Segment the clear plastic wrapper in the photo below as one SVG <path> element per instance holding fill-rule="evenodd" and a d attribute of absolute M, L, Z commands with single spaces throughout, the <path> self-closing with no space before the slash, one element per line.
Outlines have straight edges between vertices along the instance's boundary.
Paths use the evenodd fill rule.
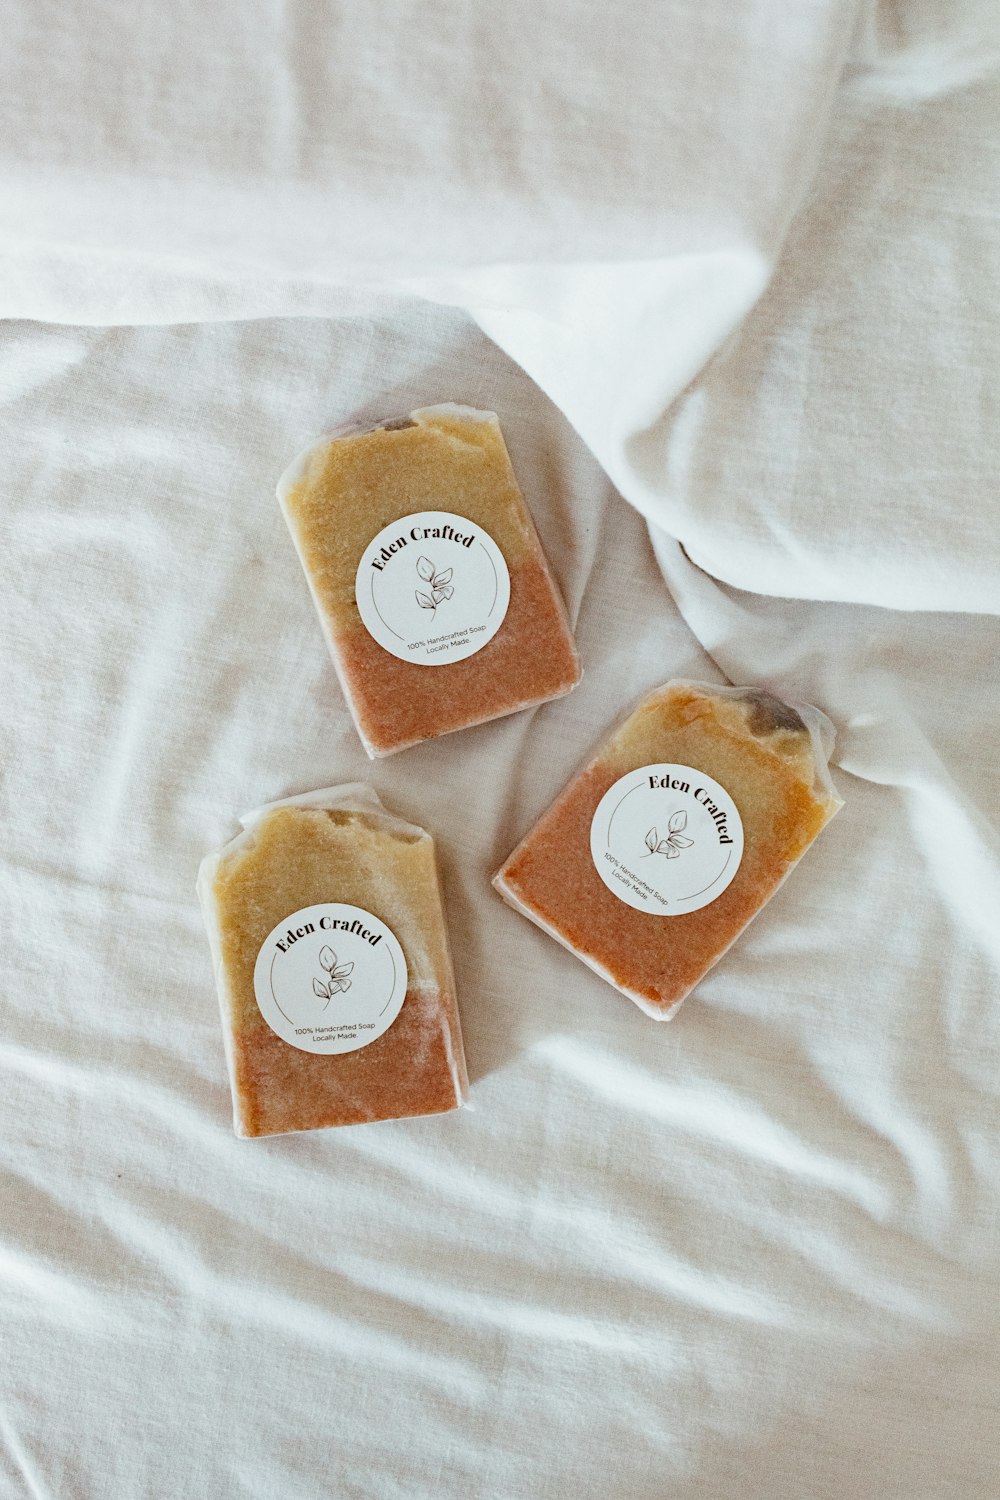
<path fill-rule="evenodd" d="M 677 680 L 647 696 L 570 783 L 505 862 L 493 881 L 501 895 L 651 1016 L 667 1020 L 767 902 L 841 805 L 827 769 L 834 728 L 820 711 L 755 688 L 728 688 Z"/>
<path fill-rule="evenodd" d="M 468 1086 L 451 959 L 431 835 L 387 812 L 373 790 L 359 783 L 320 790 L 270 804 L 242 818 L 243 832 L 201 863 L 198 889 L 214 962 L 237 1135 L 249 1137 L 443 1112 L 464 1104 Z"/>
<path fill-rule="evenodd" d="M 338 677 L 368 755 L 383 756 L 438 735 L 487 721 L 567 693 L 580 679 L 580 666 L 566 613 L 512 468 L 496 415 L 467 407 L 443 403 L 370 428 L 345 428 L 318 441 L 296 458 L 279 481 L 278 498 L 300 557 Z"/>

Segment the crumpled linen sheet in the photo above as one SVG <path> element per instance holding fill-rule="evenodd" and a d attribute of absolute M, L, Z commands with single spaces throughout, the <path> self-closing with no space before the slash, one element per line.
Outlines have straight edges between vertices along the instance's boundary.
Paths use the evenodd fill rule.
<path fill-rule="evenodd" d="M 631 7 L 635 34 L 581 6 L 554 67 L 552 31 L 566 13 L 549 6 L 490 13 L 494 30 L 456 2 L 434 28 L 263 4 L 188 12 L 14 6 L 12 88 L 3 95 L 0 880 L 7 912 L 0 1025 L 0 1494 L 93 1497 L 994 1497 L 997 1441 L 999 839 L 994 26 L 985 7 Z M 193 886 L 198 859 L 233 831 L 239 812 L 338 779 L 363 779 L 439 838 L 472 1084 L 473 1109 L 433 1119 L 252 1143 L 232 1137 L 215 997 Z M 460 398 L 500 412 L 514 461 L 579 633 L 584 683 L 566 700 L 370 765 L 358 746 L 273 496 L 282 463 L 318 430 L 422 403 Z M 839 729 L 834 772 L 846 805 L 792 879 L 667 1027 L 657 1027 L 513 912 L 488 889 L 488 875 L 605 731 L 647 689 L 672 674 L 758 682 L 817 701 Z M 463 157 L 457 125 L 475 115 L 487 140 Z M 177 16 L 200 28 L 203 49 L 185 53 Z M 448 233 L 419 238 L 429 202 Z"/>

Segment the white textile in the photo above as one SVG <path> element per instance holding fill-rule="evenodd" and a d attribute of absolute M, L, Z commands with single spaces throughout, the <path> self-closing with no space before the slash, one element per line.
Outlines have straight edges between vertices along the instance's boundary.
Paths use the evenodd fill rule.
<path fill-rule="evenodd" d="M 469 0 L 348 6 L 225 0 L 216 5 L 12 0 L 0 111 L 0 314 L 0 383 L 5 483 L 0 631 L 0 882 L 7 916 L 0 996 L 0 1495 L 37 1500 L 471 1500 L 994 1500 L 998 1489 L 1000 809 L 995 744 L 1000 698 L 996 264 L 997 16 L 984 4 L 859 7 L 833 0 L 476 6 Z M 455 1116 L 254 1142 L 233 1138 L 212 976 L 192 883 L 200 857 L 262 801 L 345 779 L 369 780 L 389 806 L 439 838 L 474 1102 Z M 286 459 L 335 421 L 449 399 L 495 408 L 575 624 L 586 677 L 567 699 L 370 764 L 358 745 L 272 492 Z M 801 868 L 668 1026 L 657 1026 L 497 899 L 487 877 L 618 715 L 671 674 L 763 683 L 819 703 L 839 727 L 834 773 L 846 805 Z"/>

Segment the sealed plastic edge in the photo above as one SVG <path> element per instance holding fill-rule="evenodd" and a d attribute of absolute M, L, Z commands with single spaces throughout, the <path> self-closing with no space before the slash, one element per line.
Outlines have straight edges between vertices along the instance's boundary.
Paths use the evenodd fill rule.
<path fill-rule="evenodd" d="M 427 830 L 400 817 L 386 808 L 374 788 L 363 782 L 349 782 L 295 794 L 266 803 L 240 816 L 239 820 L 244 829 L 248 829 L 272 811 L 286 807 L 310 807 L 332 810 L 339 809 L 375 815 L 379 821 L 405 832 L 423 837 L 432 837 Z"/>
<path fill-rule="evenodd" d="M 554 573 L 531 509 L 513 465 L 506 438 L 498 418 L 492 413 L 485 413 L 496 425 L 511 482 L 520 502 L 523 523 L 534 550 L 536 559 L 549 585 L 563 629 L 570 645 L 575 671 L 573 681 L 560 692 L 543 699 L 531 700 L 538 703 L 552 700 L 566 695 L 579 685 L 583 677 L 583 668 L 573 626 L 566 601 L 559 583 Z"/>
<path fill-rule="evenodd" d="M 250 1138 L 244 1128 L 238 1105 L 239 1100 L 231 1023 L 225 1008 L 227 1001 L 232 1001 L 220 944 L 218 915 L 212 889 L 213 881 L 225 852 L 225 849 L 207 854 L 200 863 L 196 883 L 196 888 L 211 955 L 231 1097 L 233 1128 L 235 1134 L 242 1139 Z"/>
<path fill-rule="evenodd" d="M 644 997 L 619 984 L 610 973 L 589 956 L 582 953 L 570 943 L 566 937 L 553 927 L 536 911 L 519 898 L 507 883 L 503 872 L 507 864 L 521 848 L 519 844 L 503 866 L 492 879 L 491 884 L 504 901 L 514 910 L 529 920 L 599 977 L 603 981 L 653 1019 L 661 1022 L 670 1021 L 690 994 L 693 986 L 669 1006 L 657 1006 Z"/>
<path fill-rule="evenodd" d="M 474 423 L 483 422 L 500 427 L 499 417 L 497 413 L 489 409 L 473 407 L 467 404 L 452 402 L 443 402 L 413 409 L 408 415 L 411 420 L 419 424 L 425 419 L 443 415 Z"/>
<path fill-rule="evenodd" d="M 253 809 L 238 818 L 243 830 L 202 861 L 202 869 L 209 859 L 220 861 L 252 843 L 257 825 L 274 810 L 286 807 L 302 807 L 355 812 L 375 819 L 384 826 L 417 838 L 432 838 L 428 830 L 404 820 L 386 809 L 374 789 L 364 783 L 356 782 L 314 790 L 274 801 Z"/>
<path fill-rule="evenodd" d="M 444 961 L 447 971 L 440 977 L 447 981 L 454 1027 L 446 1027 L 446 1043 L 449 1067 L 455 1088 L 457 1102 L 455 1108 L 468 1107 L 470 1087 L 465 1053 L 461 1014 L 455 977 L 450 933 L 439 865 L 437 844 L 432 838 L 434 882 L 444 937 Z"/>

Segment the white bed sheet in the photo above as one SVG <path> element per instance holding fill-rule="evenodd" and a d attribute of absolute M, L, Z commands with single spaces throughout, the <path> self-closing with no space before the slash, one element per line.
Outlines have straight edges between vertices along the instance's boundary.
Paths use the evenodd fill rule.
<path fill-rule="evenodd" d="M 409 6 L 58 6 L 21 3 L 10 12 L 10 85 L 0 96 L 0 291 L 4 490 L 0 611 L 0 877 L 7 916 L 0 1011 L 0 1483 L 11 1496 L 551 1500 L 803 1499 L 994 1500 L 997 1490 L 1000 869 L 996 361 L 995 14 L 982 4 L 889 6 L 740 4 L 629 7 L 630 26 L 602 7 L 515 4 L 503 11 Z M 440 837 L 475 1106 L 458 1116 L 250 1144 L 233 1138 L 210 968 L 192 886 L 199 857 L 261 800 L 355 776 Z M 357 744 L 272 494 L 285 459 L 335 419 L 454 398 L 496 408 L 577 627 L 587 676 L 569 699 L 370 766 Z M 617 714 L 673 673 L 764 682 L 817 701 L 839 725 L 835 775 L 847 805 L 791 881 L 668 1027 L 656 1027 L 492 895 L 487 876 Z M 45 327 L 273 315 L 330 315 L 145 327 Z"/>
<path fill-rule="evenodd" d="M 7 1493 L 40 1496 L 660 1496 L 989 1496 L 995 1481 L 998 966 L 994 751 L 996 621 L 756 599 L 719 588 L 667 545 L 661 559 L 709 658 L 670 603 L 643 527 L 534 385 L 457 315 L 415 307 L 403 318 L 103 331 L 9 325 L 3 344 L 7 582 L 3 597 L 3 897 L 7 920 L 2 1038 L 2 1450 Z M 439 834 L 475 1105 L 452 1117 L 248 1144 L 233 1137 L 210 964 L 192 887 L 197 862 L 248 805 L 341 778 L 370 779 L 389 804 Z M 568 700 L 370 766 L 356 742 L 271 490 L 284 458 L 343 411 L 385 412 L 455 395 L 496 408 L 576 621 L 587 677 Z M 655 1025 L 497 900 L 486 878 L 612 718 L 668 674 L 716 675 L 786 682 L 818 699 L 839 723 L 843 811 L 790 883 L 668 1028 Z"/>

